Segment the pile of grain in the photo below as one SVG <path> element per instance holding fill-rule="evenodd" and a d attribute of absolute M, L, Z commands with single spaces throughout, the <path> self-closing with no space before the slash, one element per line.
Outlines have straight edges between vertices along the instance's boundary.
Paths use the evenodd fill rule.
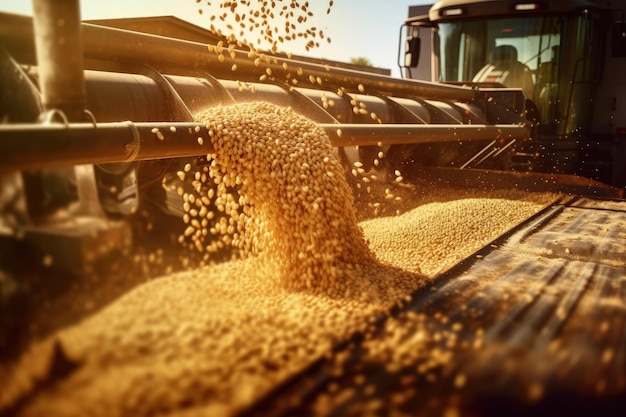
<path fill-rule="evenodd" d="M 445 202 L 434 202 L 420 206 L 420 210 L 411 210 L 399 216 L 373 219 L 360 223 L 373 251 L 381 262 L 432 277 L 457 263 L 471 253 L 486 245 L 505 231 L 519 223 L 521 216 L 529 217 L 535 213 L 538 204 L 547 204 L 553 197 L 548 195 L 540 194 L 526 200 L 511 200 L 497 196 L 493 191 L 489 198 L 466 198 Z"/>
<path fill-rule="evenodd" d="M 334 343 L 367 326 L 369 320 L 429 281 L 413 271 L 437 270 L 431 263 L 452 263 L 483 242 L 485 232 L 495 235 L 541 208 L 540 204 L 503 200 L 476 199 L 439 206 L 421 206 L 401 216 L 363 223 L 380 263 L 374 257 L 355 218 L 354 202 L 336 155 L 324 133 L 307 120 L 289 110 L 259 103 L 213 109 L 199 116 L 210 126 L 215 153 L 209 175 L 219 187 L 213 201 L 226 219 L 215 236 L 240 248 L 251 257 L 169 276 L 141 285 L 84 322 L 63 330 L 32 349 L 0 382 L 0 411 L 12 406 L 17 416 L 154 415 L 231 415 L 252 403 L 275 385 L 327 352 Z M 188 234 L 197 241 L 209 235 L 201 225 Z M 459 246 L 449 236 L 479 239 Z M 505 222 L 485 220 L 502 218 L 500 211 L 506 211 Z M 237 188 L 240 198 L 234 199 L 230 188 Z M 207 239 L 199 245 L 205 248 L 211 245 Z M 466 217 L 480 216 L 478 222 Z"/>

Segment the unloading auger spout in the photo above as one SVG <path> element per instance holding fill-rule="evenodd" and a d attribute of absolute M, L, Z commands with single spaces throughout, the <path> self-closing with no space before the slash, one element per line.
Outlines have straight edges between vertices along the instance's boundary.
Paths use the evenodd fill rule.
<path fill-rule="evenodd" d="M 524 100 L 520 90 L 481 89 L 394 78 L 376 73 L 332 66 L 323 62 L 299 60 L 141 33 L 84 23 L 79 26 L 77 45 L 83 44 L 84 54 L 69 62 L 61 60 L 62 51 L 45 54 L 39 51 L 54 34 L 34 29 L 30 18 L 0 12 L 0 39 L 4 47 L 0 59 L 5 74 L 3 82 L 12 91 L 0 103 L 0 108 L 10 123 L 0 126 L 0 145 L 3 171 L 92 163 L 118 162 L 199 155 L 207 151 L 196 145 L 199 135 L 192 116 L 209 107 L 237 102 L 264 101 L 292 108 L 323 126 L 337 146 L 429 144 L 454 148 L 454 144 L 472 141 L 480 145 L 462 148 L 455 157 L 457 165 L 463 165 L 485 146 L 504 147 L 529 136 L 529 130 L 523 118 Z M 64 11 L 60 7 L 45 19 L 34 17 L 37 24 L 50 26 Z M 67 80 L 57 75 L 69 71 L 84 75 Z M 152 143 L 155 128 L 162 132 L 166 140 Z M 76 72 L 76 65 L 84 65 L 84 70 Z M 38 81 L 48 87 L 40 90 Z M 66 39 L 72 33 L 62 33 Z"/>

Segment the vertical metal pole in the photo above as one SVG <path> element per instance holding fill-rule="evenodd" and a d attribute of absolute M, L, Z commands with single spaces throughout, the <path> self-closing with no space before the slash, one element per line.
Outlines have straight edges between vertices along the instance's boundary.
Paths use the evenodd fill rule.
<path fill-rule="evenodd" d="M 79 0 L 32 0 L 34 29 L 39 80 L 43 106 L 47 116 L 51 116 L 53 111 L 61 111 L 68 122 L 77 122 L 85 120 L 85 83 L 80 11 Z M 99 204 L 94 169 L 93 165 L 81 165 L 74 168 L 74 176 L 80 204 L 76 214 L 100 217 L 104 216 Z"/>
<path fill-rule="evenodd" d="M 41 91 L 44 110 L 61 110 L 70 122 L 83 120 L 85 102 L 84 69 L 79 0 L 32 0 L 33 8 L 33 17 L 40 87 Z"/>

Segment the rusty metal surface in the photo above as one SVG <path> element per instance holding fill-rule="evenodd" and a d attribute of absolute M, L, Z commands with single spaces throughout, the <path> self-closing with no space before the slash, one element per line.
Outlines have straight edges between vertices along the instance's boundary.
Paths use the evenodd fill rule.
<path fill-rule="evenodd" d="M 363 415 L 369 408 L 406 413 L 401 415 L 553 415 L 557 410 L 564 415 L 621 415 L 626 404 L 626 202 L 581 198 L 551 207 L 441 276 L 431 289 L 417 293 L 410 302 L 365 336 L 359 335 L 339 346 L 332 357 L 321 359 L 307 370 L 279 388 L 243 415 L 312 415 L 324 409 L 323 415 Z M 400 361 L 392 361 L 393 354 L 380 355 L 385 352 L 405 352 Z"/>

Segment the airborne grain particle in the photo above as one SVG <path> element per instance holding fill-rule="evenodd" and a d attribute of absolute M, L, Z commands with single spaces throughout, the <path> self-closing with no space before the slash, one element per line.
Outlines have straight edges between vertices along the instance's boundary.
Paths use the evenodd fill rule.
<path fill-rule="evenodd" d="M 209 22 L 215 22 L 220 21 L 221 28 L 210 23 L 210 29 L 215 35 L 227 37 L 229 45 L 235 45 L 239 47 L 245 45 L 251 48 L 253 44 L 264 45 L 264 49 L 270 50 L 275 54 L 278 50 L 278 45 L 299 39 L 305 39 L 309 37 L 330 40 L 323 30 L 317 27 L 312 21 L 316 14 L 308 2 L 303 5 L 298 2 L 291 3 L 289 7 L 285 5 L 281 6 L 280 2 L 247 2 L 225 1 L 211 7 L 211 2 L 207 2 Z M 306 45 L 307 50 L 319 46 L 319 42 L 311 40 Z M 247 41 L 238 41 L 234 35 L 237 30 L 240 37 L 249 36 Z M 330 13 L 332 6 L 326 8 L 326 13 Z M 198 13 L 202 14 L 202 9 L 198 9 Z M 217 13 L 219 9 L 223 9 L 221 13 Z"/>
<path fill-rule="evenodd" d="M 155 127 L 155 128 L 152 129 L 151 132 L 156 135 L 159 140 L 164 140 L 165 138 L 163 134 L 159 129 Z"/>
<path fill-rule="evenodd" d="M 463 374 L 457 374 L 457 375 L 454 380 L 454 386 L 459 389 L 464 387 L 466 383 L 466 376 Z"/>
<path fill-rule="evenodd" d="M 54 259 L 52 255 L 48 254 L 47 254 L 43 257 L 42 262 L 43 266 L 47 268 L 51 268 L 54 263 Z"/>

